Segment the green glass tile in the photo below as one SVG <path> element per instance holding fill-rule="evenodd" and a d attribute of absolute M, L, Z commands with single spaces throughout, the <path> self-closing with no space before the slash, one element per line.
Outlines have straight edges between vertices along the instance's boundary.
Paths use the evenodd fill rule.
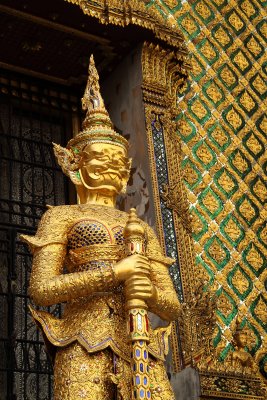
<path fill-rule="evenodd" d="M 256 125 L 259 131 L 266 137 L 267 135 L 267 114 L 263 114 L 256 122 Z"/>
<path fill-rule="evenodd" d="M 257 72 L 253 77 L 249 80 L 250 86 L 255 93 L 261 98 L 259 99 L 265 100 L 267 96 L 267 85 L 266 78 L 261 74 Z M 267 70 L 266 73 L 267 75 Z"/>
<path fill-rule="evenodd" d="M 225 15 L 225 19 L 236 35 L 239 35 L 246 30 L 246 25 L 243 19 L 240 14 L 240 13 L 237 12 L 236 9 L 232 9 Z"/>
<path fill-rule="evenodd" d="M 185 174 L 184 173 L 185 178 L 184 178 L 186 186 L 190 189 L 192 190 L 196 188 L 198 184 L 202 181 L 202 174 L 192 162 L 191 160 L 187 158 L 188 159 L 183 160 L 182 165 L 182 169 L 184 170 Z"/>
<path fill-rule="evenodd" d="M 208 287 L 213 285 L 215 278 L 214 274 L 210 268 L 204 261 L 201 257 L 202 256 L 197 256 L 196 259 L 196 264 L 198 265 L 200 264 L 206 271 L 209 277 L 209 281 L 204 285 L 203 290 L 206 292 L 208 289 L 209 291 Z"/>
<path fill-rule="evenodd" d="M 246 48 L 255 59 L 258 60 L 264 53 L 264 48 L 259 41 L 256 36 L 251 33 L 252 34 L 248 35 L 244 42 L 244 44 Z"/>
<path fill-rule="evenodd" d="M 260 5 L 261 3 L 262 7 L 266 7 L 267 5 L 267 1 L 265 0 L 257 0 L 259 3 Z"/>
<path fill-rule="evenodd" d="M 250 228 L 256 220 L 259 216 L 259 210 L 257 206 L 250 198 L 247 194 L 244 194 L 236 203 L 236 209 L 238 213 L 246 223 Z"/>
<path fill-rule="evenodd" d="M 214 177 L 214 181 L 217 186 L 227 198 L 229 198 L 237 191 L 238 187 L 238 183 L 235 177 L 224 167 L 219 170 L 219 171 L 215 173 Z"/>
<path fill-rule="evenodd" d="M 244 110 L 249 117 L 250 117 L 258 110 L 258 106 L 257 101 L 248 91 L 244 89 L 245 90 L 241 91 L 237 97 L 237 102 L 240 107 Z"/>
<path fill-rule="evenodd" d="M 199 196 L 199 203 L 201 207 L 205 210 L 212 219 L 216 218 L 223 209 L 223 203 L 219 196 L 209 187 L 207 187 Z"/>
<path fill-rule="evenodd" d="M 219 52 L 211 42 L 206 38 L 205 38 L 199 42 L 196 46 L 197 49 L 199 53 L 206 62 L 210 65 L 214 64 L 219 58 L 220 55 Z"/>
<path fill-rule="evenodd" d="M 267 33 L 266 35 L 267 29 L 267 21 L 265 20 L 260 21 L 256 26 L 256 29 L 259 35 L 261 35 L 261 36 L 267 43 Z"/>
<path fill-rule="evenodd" d="M 255 4 L 255 2 L 246 0 L 244 0 L 240 2 L 240 9 L 243 11 L 247 18 L 249 18 L 250 21 L 253 21 L 254 18 L 257 17 L 259 10 L 259 9 Z M 247 4 L 249 4 L 249 8 L 248 9 Z"/>
<path fill-rule="evenodd" d="M 260 176 L 256 176 L 254 179 L 249 182 L 249 186 L 252 193 L 262 205 L 266 204 L 267 200 L 267 182 Z"/>
<path fill-rule="evenodd" d="M 178 126 L 181 125 L 180 130 L 179 127 L 177 133 L 179 137 L 181 137 L 184 142 L 187 143 L 189 142 L 195 137 L 196 133 L 196 128 L 194 124 L 185 114 L 182 113 L 178 115 L 178 116 L 176 119 Z"/>
<path fill-rule="evenodd" d="M 219 151 L 223 152 L 229 146 L 231 142 L 231 138 L 229 134 L 222 126 L 219 122 L 216 122 L 216 123 L 207 129 L 208 136 L 212 143 L 215 144 Z"/>
<path fill-rule="evenodd" d="M 209 101 L 216 107 L 217 107 L 225 100 L 225 96 L 223 91 L 221 89 L 214 81 L 215 80 L 210 80 L 204 84 L 202 88 L 203 92 Z"/>
<path fill-rule="evenodd" d="M 219 361 L 222 362 L 224 361 L 230 352 L 234 351 L 234 348 L 232 344 L 230 343 L 227 344 L 227 345 L 222 351 L 219 356 Z"/>
<path fill-rule="evenodd" d="M 238 296 L 241 301 L 243 301 L 251 292 L 253 288 L 253 283 L 250 277 L 245 271 L 239 264 L 236 264 L 235 266 L 230 272 L 227 276 L 227 281 L 229 285 L 237 296 Z M 237 286 L 237 282 L 241 282 L 242 280 L 242 284 L 241 289 Z"/>
<path fill-rule="evenodd" d="M 208 4 L 208 3 L 203 0 L 196 0 L 192 5 L 192 7 L 196 14 L 202 21 L 205 24 L 207 24 L 213 20 L 215 16 L 213 11 L 211 7 Z"/>
<path fill-rule="evenodd" d="M 195 207 L 192 207 L 190 211 L 193 218 L 194 219 L 195 217 L 198 221 L 197 231 L 194 231 L 192 236 L 194 240 L 199 241 L 204 234 L 205 233 L 206 233 L 208 229 L 208 225 L 204 217 L 199 212 Z"/>
<path fill-rule="evenodd" d="M 242 257 L 243 261 L 258 278 L 267 267 L 267 259 L 256 244 L 251 242 L 245 249 L 242 253 Z"/>
<path fill-rule="evenodd" d="M 233 105 L 229 105 L 223 112 L 222 115 L 224 120 L 231 128 L 236 134 L 242 129 L 244 128 L 245 124 L 244 118 L 243 117 L 237 109 Z"/>
<path fill-rule="evenodd" d="M 193 54 L 191 60 L 192 60 L 191 62 L 193 66 L 193 69 L 191 73 L 191 77 L 194 81 L 199 82 L 202 77 L 206 74 L 206 69 L 204 65 L 204 64 L 201 63 L 197 57 Z"/>
<path fill-rule="evenodd" d="M 232 91 L 238 84 L 238 76 L 230 66 L 227 62 L 220 67 L 218 69 L 218 77 L 224 85 L 229 91 Z"/>
<path fill-rule="evenodd" d="M 266 248 L 267 248 L 267 225 L 265 220 L 264 223 L 259 227 L 257 231 L 257 235 L 258 239 L 262 245 Z"/>
<path fill-rule="evenodd" d="M 254 133 L 255 132 L 250 131 L 243 137 L 242 141 L 244 146 L 250 154 L 256 161 L 263 155 L 265 151 L 265 147 L 259 136 Z"/>
<path fill-rule="evenodd" d="M 228 156 L 229 162 L 232 167 L 238 174 L 242 179 L 244 179 L 252 169 L 251 163 L 240 149 L 236 149 Z"/>
<path fill-rule="evenodd" d="M 167 10 L 156 3 L 154 3 L 154 7 L 156 8 L 159 13 L 160 14 L 165 18 L 167 18 L 169 12 Z"/>
<path fill-rule="evenodd" d="M 155 0 L 152 0 L 147 3 L 146 4 L 146 8 L 149 9 L 155 2 Z"/>
<path fill-rule="evenodd" d="M 204 248 L 207 256 L 212 262 L 216 267 L 218 270 L 222 270 L 229 261 L 230 259 L 230 252 L 217 236 L 213 236 L 205 243 Z"/>
<path fill-rule="evenodd" d="M 228 6 L 228 1 L 230 0 L 212 0 L 212 2 L 214 5 L 218 10 L 222 10 L 227 4 Z"/>
<path fill-rule="evenodd" d="M 267 324 L 266 320 L 267 310 L 267 301 L 264 296 L 263 294 L 259 294 L 259 295 L 252 303 L 250 307 L 250 309 L 251 313 L 254 318 L 262 327 L 266 332 L 267 330 Z"/>
<path fill-rule="evenodd" d="M 208 170 L 211 167 L 216 163 L 217 157 L 216 159 L 216 154 L 205 141 L 206 140 L 200 140 L 192 149 L 192 154 L 193 152 L 195 158 L 201 163 L 204 168 Z"/>
<path fill-rule="evenodd" d="M 211 114 L 210 110 L 208 106 L 200 97 L 196 96 L 189 100 L 188 105 L 189 110 L 191 115 L 201 124 L 203 124 L 210 118 Z"/>
<path fill-rule="evenodd" d="M 180 28 L 187 38 L 191 40 L 198 36 L 198 35 L 201 31 L 201 29 L 199 25 L 195 19 L 187 12 L 177 19 Z"/>
<path fill-rule="evenodd" d="M 224 236 L 230 243 L 231 244 L 236 247 L 244 238 L 245 234 L 244 230 L 242 226 L 239 222 L 234 216 L 230 214 L 222 221 L 220 225 L 220 229 Z"/>
<path fill-rule="evenodd" d="M 244 52 L 243 50 L 239 49 L 235 50 L 230 56 L 230 58 L 232 62 L 242 75 L 246 74 L 251 68 L 252 66 L 251 62 L 248 57 Z"/>
<path fill-rule="evenodd" d="M 234 300 L 230 295 L 230 294 L 225 291 L 223 287 L 221 287 L 221 288 L 217 290 L 216 295 L 220 310 L 219 308 L 216 312 L 221 318 L 225 324 L 225 325 L 229 325 L 233 319 L 234 319 L 237 314 L 238 310 L 237 306 Z"/>
<path fill-rule="evenodd" d="M 217 347 L 217 346 L 221 340 L 222 336 L 222 332 L 221 327 L 217 324 L 216 323 L 215 334 L 213 340 L 213 346 L 216 347 Z M 217 334 L 216 332 L 217 330 Z"/>
<path fill-rule="evenodd" d="M 223 50 L 227 50 L 233 43 L 233 39 L 229 29 L 226 28 L 226 26 L 220 23 L 218 23 L 211 31 L 212 36 L 222 48 Z"/>
<path fill-rule="evenodd" d="M 170 5 L 168 1 L 167 2 L 162 0 L 161 0 L 164 5 L 172 14 L 178 11 L 182 8 L 183 4 L 180 0 L 178 0 L 176 1 L 176 5 L 173 3 Z"/>
<path fill-rule="evenodd" d="M 261 335 L 259 333 L 256 327 L 252 324 L 246 319 L 244 319 L 241 324 L 241 328 L 244 328 L 251 331 L 250 336 L 255 338 L 255 340 L 252 346 L 253 347 L 247 348 L 247 349 L 253 357 L 257 351 L 261 347 L 262 343 Z"/>

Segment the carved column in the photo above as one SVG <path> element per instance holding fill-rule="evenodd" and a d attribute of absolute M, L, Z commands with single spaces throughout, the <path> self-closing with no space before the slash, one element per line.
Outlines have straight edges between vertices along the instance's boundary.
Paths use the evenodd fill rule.
<path fill-rule="evenodd" d="M 183 85 L 187 77 L 188 66 L 185 61 L 185 54 L 165 47 L 146 42 L 143 47 L 142 56 L 143 82 L 143 94 L 145 111 L 146 127 L 153 191 L 157 216 L 157 230 L 162 245 L 168 255 L 178 260 L 171 268 L 170 272 L 180 300 L 183 303 L 180 322 L 173 325 L 173 347 L 176 369 L 190 363 L 207 345 L 207 333 L 211 334 L 211 328 L 213 317 L 213 310 L 206 296 L 203 296 L 197 276 L 194 260 L 190 218 L 188 205 L 181 167 L 181 151 L 177 131 L 177 125 L 175 119 L 178 113 L 178 109 L 176 100 L 178 88 Z M 203 341 L 203 329 L 200 322 L 205 319 L 206 330 Z M 178 354 L 177 348 L 180 340 L 183 353 Z M 194 301 L 198 294 L 199 302 Z"/>

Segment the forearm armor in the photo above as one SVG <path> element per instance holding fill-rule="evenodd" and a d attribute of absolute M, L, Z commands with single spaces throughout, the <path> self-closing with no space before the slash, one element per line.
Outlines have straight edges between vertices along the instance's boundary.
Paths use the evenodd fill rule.
<path fill-rule="evenodd" d="M 179 313 L 180 308 L 180 304 L 176 293 L 173 287 L 173 284 L 169 275 L 168 267 L 166 265 L 154 262 L 151 262 L 151 279 L 157 291 L 157 299 L 149 304 L 149 311 L 153 312 L 163 319 L 169 321 L 176 320 Z"/>
<path fill-rule="evenodd" d="M 61 302 L 65 302 L 79 298 L 89 296 L 96 292 L 112 291 L 116 285 L 112 263 L 85 271 L 69 273 L 63 273 L 63 263 L 66 253 L 65 246 L 60 244 L 52 244 L 35 250 L 33 261 L 33 268 L 30 283 L 30 294 L 35 304 L 42 306 L 47 306 Z"/>

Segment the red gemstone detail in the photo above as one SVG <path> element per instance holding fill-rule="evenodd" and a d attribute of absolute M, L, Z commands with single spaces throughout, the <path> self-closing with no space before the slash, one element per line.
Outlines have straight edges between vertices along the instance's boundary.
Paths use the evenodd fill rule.
<path fill-rule="evenodd" d="M 147 333 L 149 329 L 149 323 L 147 315 L 145 315 L 146 329 Z"/>

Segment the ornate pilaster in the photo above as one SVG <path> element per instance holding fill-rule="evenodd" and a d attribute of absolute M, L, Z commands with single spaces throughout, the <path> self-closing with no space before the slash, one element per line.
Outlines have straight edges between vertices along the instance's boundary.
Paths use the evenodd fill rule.
<path fill-rule="evenodd" d="M 194 302 L 196 290 L 200 283 L 197 279 L 197 274 L 195 269 L 191 231 L 191 222 L 181 166 L 181 152 L 177 134 L 177 126 L 174 118 L 178 113 L 176 101 L 177 91 L 184 83 L 187 77 L 184 58 L 179 52 L 149 43 L 145 43 L 142 52 L 143 86 L 143 96 L 145 109 L 146 129 L 154 198 L 157 216 L 157 231 L 162 245 L 168 256 L 174 257 L 178 261 L 171 267 L 170 272 L 180 300 L 183 304 L 180 321 L 173 325 L 173 341 L 177 344 L 178 340 L 182 339 L 183 354 L 174 353 L 177 370 L 185 362 L 189 363 L 197 355 L 192 353 L 192 347 L 199 353 L 206 344 L 198 342 L 199 336 L 197 332 L 202 329 L 200 320 L 203 316 L 203 310 L 198 308 Z M 188 309 L 194 316 L 189 330 L 184 321 L 188 316 Z M 212 310 L 210 306 L 205 309 L 206 314 Z M 177 329 L 179 329 L 180 338 L 177 337 Z"/>

